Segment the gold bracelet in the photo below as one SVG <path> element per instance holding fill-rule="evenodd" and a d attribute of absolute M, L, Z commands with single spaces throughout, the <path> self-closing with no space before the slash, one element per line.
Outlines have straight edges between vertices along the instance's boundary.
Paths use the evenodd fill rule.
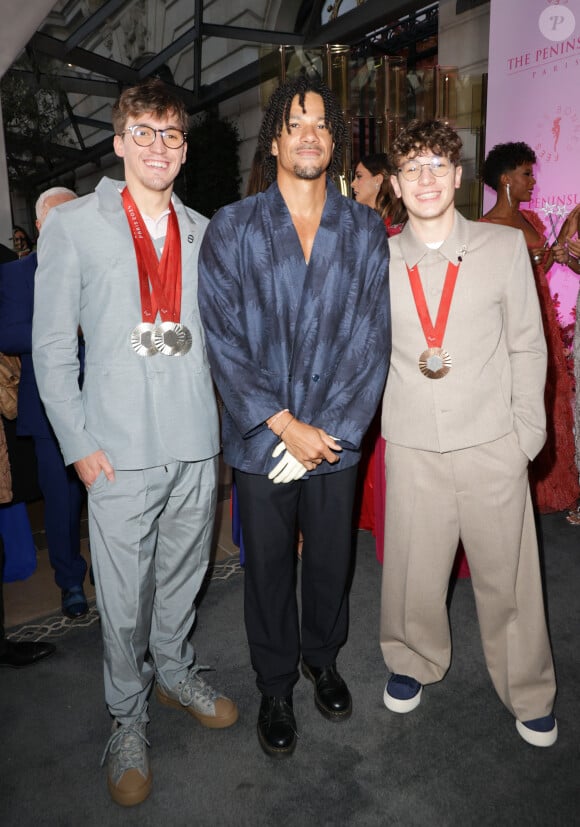
<path fill-rule="evenodd" d="M 282 439 L 282 436 L 289 425 L 294 419 L 294 417 L 295 416 L 291 415 L 290 418 L 282 430 L 278 435 L 278 438 Z"/>
<path fill-rule="evenodd" d="M 287 408 L 280 411 L 272 417 L 268 426 L 269 429 L 273 430 L 273 425 L 276 420 L 282 415 L 286 412 L 290 412 Z"/>

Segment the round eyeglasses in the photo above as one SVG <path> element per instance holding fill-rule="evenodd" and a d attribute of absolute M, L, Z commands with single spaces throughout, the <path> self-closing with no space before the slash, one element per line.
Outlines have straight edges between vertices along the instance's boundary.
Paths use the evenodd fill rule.
<path fill-rule="evenodd" d="M 146 147 L 153 145 L 156 139 L 156 135 L 159 133 L 165 146 L 171 149 L 179 149 L 185 142 L 187 133 L 175 128 L 156 129 L 147 125 L 136 124 L 128 127 L 119 135 L 129 132 L 137 146 Z"/>
<path fill-rule="evenodd" d="M 405 161 L 397 171 L 408 181 L 415 181 L 419 179 L 422 173 L 423 168 L 427 167 L 432 175 L 436 177 L 444 177 L 449 173 L 452 165 L 448 158 L 436 156 L 432 156 L 426 162 L 421 163 L 418 157 Z"/>

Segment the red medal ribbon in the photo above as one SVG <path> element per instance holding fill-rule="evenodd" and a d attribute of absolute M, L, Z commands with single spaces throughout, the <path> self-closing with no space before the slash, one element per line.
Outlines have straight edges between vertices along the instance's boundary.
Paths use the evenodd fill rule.
<path fill-rule="evenodd" d="M 421 282 L 417 264 L 412 268 L 407 267 L 409 279 L 418 314 L 428 347 L 442 347 L 445 331 L 460 264 L 449 262 L 437 315 L 435 327 L 432 323 Z"/>
<path fill-rule="evenodd" d="M 122 191 L 123 204 L 132 235 L 137 259 L 143 322 L 154 323 L 158 310 L 162 321 L 180 322 L 181 308 L 182 276 L 180 232 L 176 214 L 172 203 L 170 202 L 167 231 L 162 256 L 158 259 L 151 237 L 145 226 L 139 210 L 127 188 Z"/>

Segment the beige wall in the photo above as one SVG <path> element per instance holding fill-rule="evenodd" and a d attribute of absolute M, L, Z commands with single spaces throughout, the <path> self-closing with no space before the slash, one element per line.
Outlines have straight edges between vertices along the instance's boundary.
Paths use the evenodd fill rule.
<path fill-rule="evenodd" d="M 456 202 L 464 214 L 471 218 L 478 218 L 481 198 L 481 186 L 478 180 L 478 153 L 483 134 L 479 131 L 480 113 L 474 111 L 474 101 L 480 100 L 482 75 L 487 72 L 488 63 L 490 2 L 460 14 L 456 15 L 456 0 L 439 0 L 439 28 L 438 61 L 441 66 L 458 67 L 458 87 L 456 121 L 463 141 L 463 183 Z"/>

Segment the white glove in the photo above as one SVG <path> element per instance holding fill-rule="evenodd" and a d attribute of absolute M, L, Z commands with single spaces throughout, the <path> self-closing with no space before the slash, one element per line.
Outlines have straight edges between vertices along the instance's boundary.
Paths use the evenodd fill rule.
<path fill-rule="evenodd" d="M 281 483 L 286 483 L 300 479 L 306 474 L 308 469 L 291 454 L 286 448 L 285 444 L 282 440 L 274 449 L 272 453 L 272 457 L 277 458 L 284 451 L 282 458 L 270 472 L 267 477 L 276 484 Z"/>

